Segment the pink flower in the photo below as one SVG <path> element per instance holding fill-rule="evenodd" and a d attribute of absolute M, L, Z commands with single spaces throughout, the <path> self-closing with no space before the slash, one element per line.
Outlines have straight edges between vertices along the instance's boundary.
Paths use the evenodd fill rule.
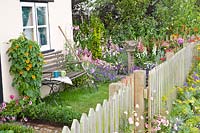
<path fill-rule="evenodd" d="M 17 120 L 16 119 L 16 117 L 12 116 L 11 119 L 13 121 Z"/>
<path fill-rule="evenodd" d="M 138 51 L 142 53 L 144 50 L 144 46 L 141 41 L 140 41 L 137 46 Z"/>
<path fill-rule="evenodd" d="M 145 128 L 148 128 L 148 124 L 146 122 L 145 124 Z"/>
<path fill-rule="evenodd" d="M 169 47 L 169 43 L 168 43 L 164 41 L 163 41 L 161 45 L 161 46 L 165 47 Z"/>
<path fill-rule="evenodd" d="M 160 126 L 159 125 L 156 129 L 157 131 L 161 130 Z"/>
<path fill-rule="evenodd" d="M 133 124 L 134 123 L 132 118 L 130 116 L 128 119 L 129 124 Z"/>
<path fill-rule="evenodd" d="M 81 28 L 78 26 L 73 26 L 74 31 L 75 30 L 79 30 Z"/>
<path fill-rule="evenodd" d="M 5 109 L 6 107 L 6 103 L 4 101 L 2 104 L 2 109 Z"/>
<path fill-rule="evenodd" d="M 6 119 L 3 117 L 1 120 L 4 122 L 6 122 Z"/>
<path fill-rule="evenodd" d="M 29 105 L 32 105 L 32 101 L 29 101 Z"/>
<path fill-rule="evenodd" d="M 14 95 L 10 95 L 10 99 L 13 100 L 14 99 Z"/>
<path fill-rule="evenodd" d="M 19 104 L 19 100 L 17 100 L 15 102 L 17 106 Z"/>

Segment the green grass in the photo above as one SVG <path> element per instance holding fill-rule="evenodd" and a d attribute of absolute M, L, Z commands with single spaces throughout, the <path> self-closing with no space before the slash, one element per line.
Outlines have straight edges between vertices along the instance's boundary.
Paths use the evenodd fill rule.
<path fill-rule="evenodd" d="M 106 83 L 98 85 L 98 91 L 94 89 L 90 88 L 90 89 L 82 87 L 74 89 L 66 89 L 66 90 L 56 94 L 47 97 L 43 100 L 48 104 L 50 104 L 53 106 L 66 106 L 70 108 L 71 108 L 77 112 L 82 113 L 88 113 L 89 109 L 92 108 L 96 108 L 97 103 L 101 103 L 102 104 L 104 99 L 108 99 L 109 87 L 109 83 Z"/>

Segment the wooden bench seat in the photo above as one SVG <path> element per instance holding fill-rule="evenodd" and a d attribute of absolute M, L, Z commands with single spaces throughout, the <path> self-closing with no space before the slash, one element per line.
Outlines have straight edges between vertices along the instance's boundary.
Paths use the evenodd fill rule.
<path fill-rule="evenodd" d="M 61 83 L 73 84 L 70 81 L 83 75 L 87 73 L 84 71 L 71 72 L 67 72 L 66 70 L 66 66 L 72 64 L 79 64 L 82 62 L 66 62 L 65 57 L 62 50 L 57 51 L 53 50 L 51 50 L 43 52 L 44 58 L 43 72 L 42 79 L 43 77 L 42 84 L 42 85 L 46 85 L 50 87 L 50 93 L 52 93 L 56 91 L 59 91 L 58 85 Z M 53 76 L 53 72 L 56 71 L 64 71 L 62 70 L 66 71 L 66 76 L 65 77 L 61 77 L 55 78 Z"/>

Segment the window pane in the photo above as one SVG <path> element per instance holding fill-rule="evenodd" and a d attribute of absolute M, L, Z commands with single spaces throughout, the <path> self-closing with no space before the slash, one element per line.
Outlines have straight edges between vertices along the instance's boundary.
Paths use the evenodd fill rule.
<path fill-rule="evenodd" d="M 39 41 L 40 45 L 47 45 L 47 32 L 46 27 L 44 28 L 38 28 L 39 34 Z"/>
<path fill-rule="evenodd" d="M 27 28 L 29 29 L 23 29 L 23 33 L 24 33 L 27 39 L 34 40 L 34 38 L 33 29 L 31 28 Z"/>
<path fill-rule="evenodd" d="M 46 8 L 44 7 L 37 7 L 37 15 L 38 19 L 37 17 L 38 21 L 38 25 L 46 25 Z"/>
<path fill-rule="evenodd" d="M 33 26 L 33 18 L 32 11 L 32 7 L 22 7 L 22 12 L 23 22 L 23 26 Z"/>

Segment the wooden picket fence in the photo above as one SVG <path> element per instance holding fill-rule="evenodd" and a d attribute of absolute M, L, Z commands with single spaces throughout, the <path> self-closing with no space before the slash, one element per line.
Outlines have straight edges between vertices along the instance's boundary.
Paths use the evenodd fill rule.
<path fill-rule="evenodd" d="M 97 104 L 96 109 L 90 108 L 88 115 L 84 113 L 83 113 L 81 117 L 80 122 L 78 120 L 74 119 L 70 130 L 67 126 L 63 127 L 62 133 L 111 133 L 118 132 L 119 130 L 120 118 L 122 114 L 126 111 L 129 112 L 132 108 L 133 110 L 133 101 L 134 97 L 133 88 L 132 84 L 134 79 L 129 76 L 119 82 L 110 84 L 110 87 L 113 91 L 114 95 L 110 94 L 110 96 L 109 100 L 105 100 L 103 101 L 103 105 L 99 104 Z"/>
<path fill-rule="evenodd" d="M 194 48 L 196 44 L 194 43 L 188 45 L 175 54 L 173 57 L 161 64 L 156 67 L 149 72 L 149 79 L 148 88 L 149 94 L 148 98 L 149 106 L 149 112 L 148 112 L 150 117 L 156 114 L 162 114 L 164 110 L 169 110 L 170 112 L 172 105 L 172 103 L 176 97 L 176 91 L 175 86 L 182 86 L 186 80 L 186 78 L 191 68 L 193 58 L 194 54 Z"/>
<path fill-rule="evenodd" d="M 146 72 L 142 70 L 136 71 L 123 79 L 117 83 L 113 83 L 109 85 L 109 99 L 103 101 L 103 104 L 97 104 L 96 109 L 90 108 L 88 115 L 83 113 L 81 117 L 80 122 L 74 118 L 71 128 L 64 126 L 62 132 L 63 133 L 111 133 L 118 132 L 119 130 L 120 121 L 121 117 L 125 111 L 130 112 L 128 111 L 135 110 L 138 114 L 138 116 L 143 116 L 144 112 L 148 112 L 149 121 L 153 115 L 157 114 L 161 114 L 164 106 L 169 110 L 171 109 L 172 103 L 176 96 L 176 91 L 174 87 L 183 85 L 185 81 L 191 67 L 193 58 L 195 52 L 193 51 L 196 44 L 194 43 L 188 45 L 178 52 L 171 58 L 153 69 L 149 73 L 148 82 L 148 86 L 146 89 Z M 144 130 L 144 121 L 140 120 L 140 126 L 135 128 L 135 132 Z M 145 98 L 148 98 L 148 110 L 145 110 Z M 139 109 L 134 108 L 137 103 L 140 107 Z M 151 127 L 149 124 L 149 132 L 151 132 Z"/>

